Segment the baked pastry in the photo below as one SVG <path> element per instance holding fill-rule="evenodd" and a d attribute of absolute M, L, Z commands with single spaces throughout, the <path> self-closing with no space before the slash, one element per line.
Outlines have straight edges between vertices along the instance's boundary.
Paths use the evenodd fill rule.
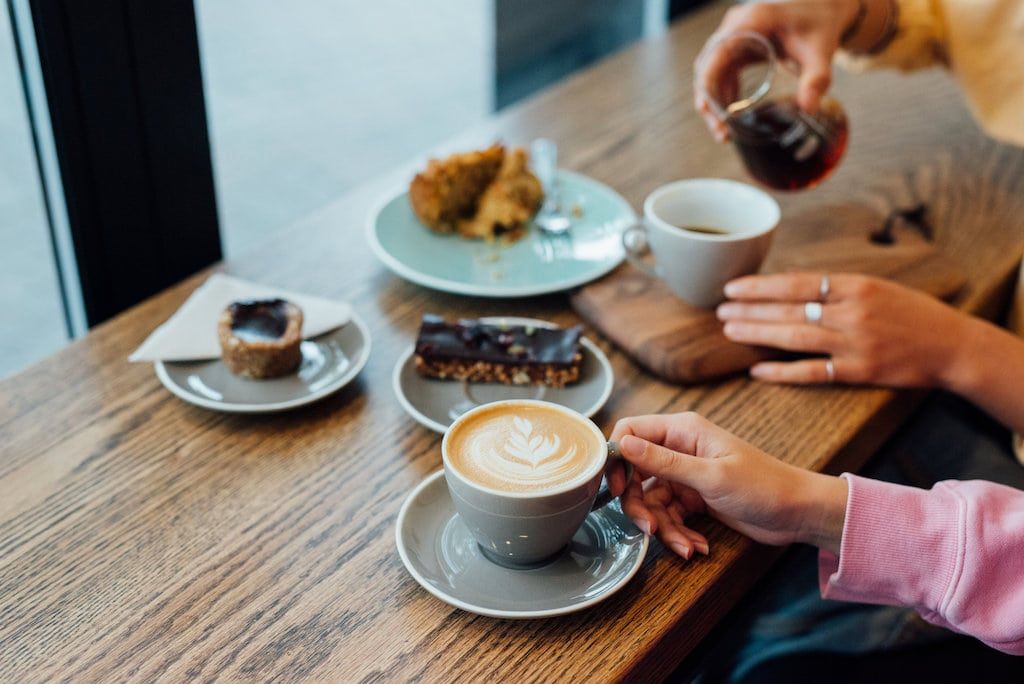
<path fill-rule="evenodd" d="M 564 329 L 516 325 L 503 326 L 487 324 L 474 320 L 461 320 L 451 323 L 438 316 L 428 314 L 423 317 L 415 347 L 415 365 L 419 375 L 437 379 L 520 385 L 542 385 L 561 387 L 579 381 L 582 356 L 580 344 L 581 326 Z"/>
<path fill-rule="evenodd" d="M 527 155 L 521 147 L 505 153 L 502 166 L 495 179 L 484 191 L 479 200 L 476 213 L 473 217 L 459 221 L 458 232 L 464 237 L 490 240 L 500 236 L 510 240 L 518 239 L 525 232 L 526 224 L 538 210 L 543 199 L 543 191 L 540 181 L 527 169 Z"/>
<path fill-rule="evenodd" d="M 496 144 L 484 150 L 453 155 L 443 160 L 430 160 L 426 169 L 414 177 L 409 189 L 410 203 L 418 218 L 431 229 L 443 233 L 455 232 L 459 221 L 475 214 L 479 198 L 494 179 L 501 168 L 505 153 L 503 146 Z"/>
<path fill-rule="evenodd" d="M 233 374 L 256 379 L 275 378 L 294 372 L 300 364 L 302 357 L 301 352 L 303 313 L 299 307 L 283 299 L 242 300 L 231 304 L 221 314 L 218 324 L 218 334 L 224 363 Z"/>
<path fill-rule="evenodd" d="M 409 190 L 410 204 L 419 219 L 430 228 L 441 233 L 457 233 L 464 238 L 492 240 L 499 236 L 514 240 L 524 233 L 526 222 L 537 212 L 543 198 L 542 185 L 528 169 L 526 152 L 519 147 L 507 152 L 502 145 L 495 145 L 485 150 L 453 155 L 443 160 L 431 160 L 426 169 L 414 177 Z"/>

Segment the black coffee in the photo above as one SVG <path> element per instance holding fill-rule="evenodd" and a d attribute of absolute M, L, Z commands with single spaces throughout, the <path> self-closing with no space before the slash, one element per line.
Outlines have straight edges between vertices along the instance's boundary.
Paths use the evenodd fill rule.
<path fill-rule="evenodd" d="M 681 230 L 704 234 L 715 235 L 726 235 L 730 233 L 728 231 L 720 229 L 702 226 L 678 226 Z"/>

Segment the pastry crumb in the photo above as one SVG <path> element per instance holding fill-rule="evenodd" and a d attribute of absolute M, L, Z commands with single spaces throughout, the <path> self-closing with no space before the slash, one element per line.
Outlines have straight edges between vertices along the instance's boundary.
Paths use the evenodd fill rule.
<path fill-rule="evenodd" d="M 496 251 L 490 251 L 477 256 L 477 260 L 482 263 L 492 263 L 497 262 L 500 258 L 500 252 Z"/>

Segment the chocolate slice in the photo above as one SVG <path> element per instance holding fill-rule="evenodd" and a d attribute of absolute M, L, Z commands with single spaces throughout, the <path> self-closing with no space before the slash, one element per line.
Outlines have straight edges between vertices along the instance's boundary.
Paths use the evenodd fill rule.
<path fill-rule="evenodd" d="M 423 317 L 415 348 L 416 368 L 420 374 L 431 378 L 512 384 L 541 384 L 558 387 L 578 381 L 582 356 L 580 347 L 581 325 L 566 329 L 515 325 L 492 325 L 473 320 L 446 321 L 439 316 L 428 314 Z"/>

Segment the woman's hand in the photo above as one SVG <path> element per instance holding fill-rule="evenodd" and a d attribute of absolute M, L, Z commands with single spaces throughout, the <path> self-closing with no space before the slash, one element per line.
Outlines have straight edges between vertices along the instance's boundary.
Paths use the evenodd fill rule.
<path fill-rule="evenodd" d="M 831 62 L 844 33 L 856 19 L 859 8 L 857 0 L 790 0 L 786 2 L 755 2 L 738 5 L 730 9 L 710 41 L 720 34 L 743 30 L 760 33 L 773 43 L 781 58 L 796 63 L 800 75 L 797 99 L 800 107 L 809 112 L 815 111 L 822 96 L 828 89 L 831 82 Z M 695 66 L 695 106 L 703 116 L 709 128 L 719 141 L 727 140 L 727 128 L 714 114 L 704 92 L 716 90 L 722 79 L 729 78 L 736 70 L 726 50 L 709 50 L 705 48 Z"/>
<path fill-rule="evenodd" d="M 634 464 L 636 471 L 622 498 L 623 511 L 642 529 L 657 536 L 667 546 L 688 560 L 695 550 L 708 554 L 707 539 L 685 526 L 686 515 L 703 512 L 758 541 L 777 545 L 805 541 L 838 552 L 842 533 L 847 493 L 846 483 L 840 479 L 799 469 L 772 457 L 692 412 L 670 415 L 653 415 L 622 419 L 616 424 L 610 439 L 618 441 L 625 458 Z"/>
<path fill-rule="evenodd" d="M 963 364 L 963 351 L 973 328 L 971 318 L 931 296 L 886 280 L 861 275 L 831 274 L 829 294 L 821 309 L 821 320 L 817 323 L 806 322 L 804 303 L 818 300 L 822 274 L 812 272 L 743 277 L 726 284 L 725 293 L 731 299 L 718 307 L 717 316 L 725 322 L 724 335 L 735 342 L 831 356 L 835 382 L 912 387 L 942 386 L 954 390 L 954 376 Z M 808 359 L 789 362 L 763 362 L 751 368 L 752 377 L 773 382 L 805 384 L 829 382 L 825 359 Z"/>

